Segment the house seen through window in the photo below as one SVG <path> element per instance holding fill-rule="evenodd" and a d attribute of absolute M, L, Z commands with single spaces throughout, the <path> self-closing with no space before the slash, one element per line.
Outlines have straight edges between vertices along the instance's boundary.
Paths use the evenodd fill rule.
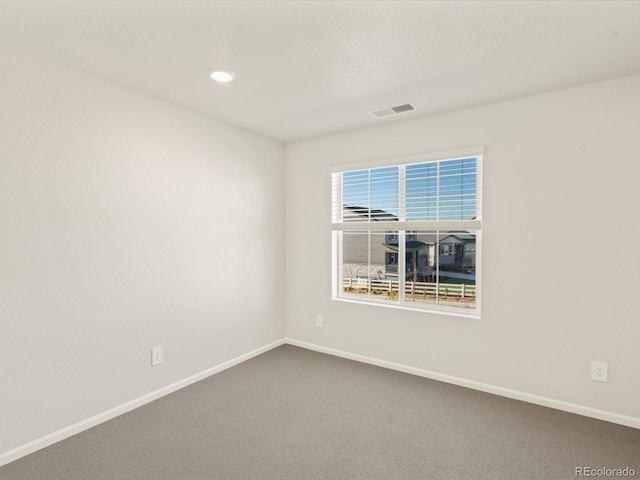
<path fill-rule="evenodd" d="M 383 305 L 477 316 L 480 311 L 481 177 L 482 149 L 474 149 L 473 155 L 451 157 L 444 154 L 442 159 L 412 157 L 396 164 L 349 170 L 338 169 L 332 173 L 332 198 L 334 247 L 334 299 L 357 301 Z"/>

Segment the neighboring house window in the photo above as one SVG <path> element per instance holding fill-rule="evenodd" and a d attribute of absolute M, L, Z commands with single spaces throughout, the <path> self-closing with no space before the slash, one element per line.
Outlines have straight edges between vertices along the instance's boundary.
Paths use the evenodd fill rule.
<path fill-rule="evenodd" d="M 481 205 L 483 148 L 475 148 L 462 151 L 419 155 L 358 168 L 335 167 L 332 171 L 332 216 L 334 265 L 333 272 L 333 299 L 472 316 L 480 316 Z"/>

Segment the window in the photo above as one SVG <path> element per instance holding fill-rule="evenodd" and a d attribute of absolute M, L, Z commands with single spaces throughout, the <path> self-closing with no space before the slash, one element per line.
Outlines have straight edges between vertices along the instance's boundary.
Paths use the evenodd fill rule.
<path fill-rule="evenodd" d="M 420 155 L 352 168 L 339 167 L 332 170 L 333 288 L 333 299 L 477 317 L 480 313 L 480 287 L 482 147 L 462 151 Z"/>

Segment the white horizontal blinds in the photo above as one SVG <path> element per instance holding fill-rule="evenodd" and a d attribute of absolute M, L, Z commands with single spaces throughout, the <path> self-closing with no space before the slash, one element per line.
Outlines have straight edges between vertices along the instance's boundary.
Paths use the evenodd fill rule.
<path fill-rule="evenodd" d="M 334 224 L 342 222 L 343 215 L 342 186 L 342 173 L 332 173 L 332 223 Z"/>
<path fill-rule="evenodd" d="M 372 230 L 440 228 L 445 229 L 479 229 L 481 214 L 481 157 L 477 156 L 393 166 L 332 173 L 333 185 L 332 205 L 334 230 L 350 230 L 352 223 L 367 223 L 367 228 Z"/>
<path fill-rule="evenodd" d="M 477 172 L 478 158 L 463 158 L 410 165 L 406 165 L 406 220 L 434 222 L 439 221 L 459 221 L 472 220 L 478 218 Z"/>
<path fill-rule="evenodd" d="M 360 171 L 344 172 L 342 176 L 343 193 L 342 197 L 343 205 L 343 222 L 368 222 L 370 217 L 370 170 L 361 170 Z"/>
<path fill-rule="evenodd" d="M 370 170 L 370 201 L 371 221 L 398 221 L 399 217 L 399 166 L 379 168 Z"/>
<path fill-rule="evenodd" d="M 399 212 L 399 166 L 333 173 L 333 187 L 332 202 L 333 222 L 360 223 L 397 221 Z"/>

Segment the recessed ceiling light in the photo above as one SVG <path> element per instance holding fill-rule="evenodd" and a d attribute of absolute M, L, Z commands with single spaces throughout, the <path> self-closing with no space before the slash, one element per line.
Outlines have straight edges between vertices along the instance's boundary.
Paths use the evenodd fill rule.
<path fill-rule="evenodd" d="M 233 81 L 235 78 L 235 74 L 232 72 L 219 69 L 211 70 L 210 77 L 215 81 L 223 83 L 227 83 Z"/>

